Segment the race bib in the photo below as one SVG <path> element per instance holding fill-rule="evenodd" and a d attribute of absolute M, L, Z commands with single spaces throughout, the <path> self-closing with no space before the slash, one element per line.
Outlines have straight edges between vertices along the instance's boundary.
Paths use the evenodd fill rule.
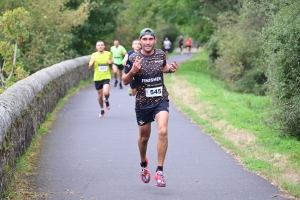
<path fill-rule="evenodd" d="M 155 97 L 162 96 L 162 93 L 163 87 L 161 86 L 158 87 L 148 88 L 145 89 L 146 93 L 146 97 Z"/>
<path fill-rule="evenodd" d="M 108 67 L 108 65 L 106 64 L 101 64 L 99 65 L 98 66 L 98 71 L 107 71 Z"/>
<path fill-rule="evenodd" d="M 162 96 L 163 92 L 163 77 L 159 76 L 155 77 L 154 77 L 142 79 L 143 84 L 144 82 L 145 87 L 145 91 L 146 97 L 158 97 Z"/>
<path fill-rule="evenodd" d="M 114 58 L 114 63 L 116 63 L 120 62 L 121 59 L 119 58 Z"/>

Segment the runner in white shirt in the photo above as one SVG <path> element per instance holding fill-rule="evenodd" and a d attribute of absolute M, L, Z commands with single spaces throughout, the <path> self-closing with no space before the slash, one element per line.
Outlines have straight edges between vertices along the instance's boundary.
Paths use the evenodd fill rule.
<path fill-rule="evenodd" d="M 170 52 L 171 46 L 172 44 L 168 38 L 169 37 L 166 37 L 163 44 L 165 52 L 167 58 L 168 60 L 168 53 Z"/>

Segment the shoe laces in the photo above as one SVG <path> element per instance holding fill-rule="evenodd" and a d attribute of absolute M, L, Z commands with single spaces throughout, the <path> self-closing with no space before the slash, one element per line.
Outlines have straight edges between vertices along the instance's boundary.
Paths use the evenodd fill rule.
<path fill-rule="evenodd" d="M 144 175 L 148 174 L 148 170 L 147 167 L 142 167 L 141 169 L 141 173 Z"/>
<path fill-rule="evenodd" d="M 163 180 L 164 180 L 164 176 L 165 176 L 164 172 L 160 171 L 158 171 L 156 172 L 159 177 Z"/>
<path fill-rule="evenodd" d="M 157 171 L 157 174 L 161 175 L 159 176 L 164 176 L 164 172 L 160 171 Z"/>

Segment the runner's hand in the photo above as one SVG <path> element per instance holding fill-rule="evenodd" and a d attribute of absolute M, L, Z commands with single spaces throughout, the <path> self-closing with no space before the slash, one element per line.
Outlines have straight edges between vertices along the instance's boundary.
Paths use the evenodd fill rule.
<path fill-rule="evenodd" d="M 108 64 L 113 64 L 113 61 L 109 59 L 108 62 Z"/>
<path fill-rule="evenodd" d="M 177 70 L 178 66 L 177 62 L 175 60 L 170 66 L 169 71 L 173 73 Z"/>
<path fill-rule="evenodd" d="M 135 75 L 141 68 L 141 62 L 143 58 L 136 57 L 136 58 L 131 69 L 131 70 Z"/>

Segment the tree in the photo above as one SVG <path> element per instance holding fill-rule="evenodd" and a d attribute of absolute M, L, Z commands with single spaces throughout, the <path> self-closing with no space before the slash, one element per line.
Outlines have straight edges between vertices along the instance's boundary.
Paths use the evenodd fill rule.
<path fill-rule="evenodd" d="M 72 35 L 73 35 L 70 46 L 71 48 L 76 50 L 79 55 L 87 55 L 94 51 L 95 47 L 96 41 L 101 40 L 105 42 L 107 50 L 109 50 L 109 43 L 112 43 L 113 39 L 113 34 L 116 30 L 116 19 L 118 15 L 124 7 L 122 0 L 89 0 L 86 10 L 89 14 L 88 18 L 84 22 L 84 23 L 76 27 L 74 26 L 72 29 Z M 73 9 L 80 5 L 86 1 L 80 0 L 75 1 L 70 1 L 65 5 Z"/>
<path fill-rule="evenodd" d="M 0 80 L 1 86 L 0 93 L 5 89 L 15 82 L 24 78 L 29 75 L 23 68 L 22 62 L 17 62 L 18 45 L 23 42 L 28 38 L 29 34 L 27 28 L 27 24 L 29 17 L 29 13 L 23 8 L 18 8 L 11 11 L 11 10 L 6 11 L 0 19 L 1 30 L 0 51 L 1 64 L 0 69 Z"/>
<path fill-rule="evenodd" d="M 266 82 L 268 78 L 266 74 L 267 67 L 263 62 L 264 57 L 262 54 L 260 36 L 269 19 L 272 19 L 273 15 L 277 12 L 280 7 L 280 0 L 275 0 L 271 2 L 267 0 L 242 0 L 234 10 L 221 13 L 218 18 L 216 30 L 207 46 L 210 53 L 211 70 L 218 76 L 218 78 L 225 81 L 226 87 L 233 91 L 243 93 L 252 93 L 256 95 L 265 95 L 268 89 Z"/>
<path fill-rule="evenodd" d="M 76 9 L 70 10 L 65 5 L 69 0 L 54 0 L 50 1 L 46 0 L 32 0 L 28 1 L 16 0 L 13 1 L 9 0 L 2 0 L 1 3 L 0 12 L 4 13 L 6 9 L 14 9 L 18 7 L 22 7 L 30 13 L 29 19 L 27 21 L 27 28 L 29 32 L 29 36 L 27 40 L 19 45 L 20 52 L 20 56 L 19 60 L 24 63 L 24 68 L 31 73 L 59 62 L 76 57 L 78 55 L 75 50 L 70 47 L 70 42 L 73 36 L 71 33 L 72 28 L 82 24 L 88 15 L 87 7 L 90 5 L 87 3 L 83 3 Z"/>
<path fill-rule="evenodd" d="M 63 5 L 68 2 L 65 0 L 55 0 L 51 1 L 45 0 L 31 0 L 23 3 L 31 14 L 29 22 L 28 21 L 30 34 L 28 42 L 22 44 L 21 49 L 21 58 L 24 64 L 24 67 L 32 73 L 49 66 L 67 59 L 75 58 L 77 55 L 76 51 L 70 47 L 70 42 L 72 39 L 71 29 L 82 24 L 88 15 L 86 8 L 90 5 L 86 4 L 82 4 L 75 10 L 70 10 Z"/>

